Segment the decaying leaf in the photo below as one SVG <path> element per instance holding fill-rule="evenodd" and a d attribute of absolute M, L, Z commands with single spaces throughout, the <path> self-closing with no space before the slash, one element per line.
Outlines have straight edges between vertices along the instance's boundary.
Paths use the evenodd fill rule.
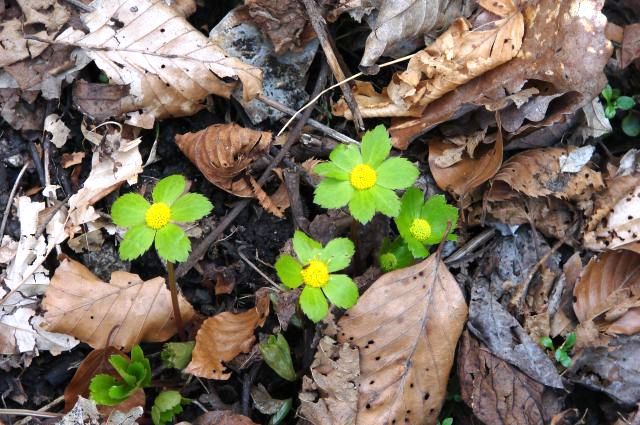
<path fill-rule="evenodd" d="M 44 126 L 44 130 L 51 134 L 51 141 L 57 148 L 61 148 L 65 144 L 70 133 L 70 129 L 68 128 L 57 114 L 51 114 L 45 118 Z"/>
<path fill-rule="evenodd" d="M 339 344 L 326 335 L 320 342 L 311 367 L 312 381 L 305 376 L 303 380 L 303 390 L 300 394 L 302 416 L 314 425 L 354 425 L 356 421 L 358 394 L 357 382 L 360 373 L 359 356 L 358 350 L 350 347 L 348 343 Z"/>
<path fill-rule="evenodd" d="M 340 319 L 338 339 L 341 343 L 348 342 L 360 349 L 360 370 L 357 425 L 387 424 L 391 422 L 430 425 L 435 425 L 445 397 L 449 372 L 453 364 L 456 345 L 467 316 L 467 305 L 455 279 L 437 255 L 433 255 L 418 264 L 383 275 L 362 295 L 357 304 Z"/>
<path fill-rule="evenodd" d="M 249 352 L 255 343 L 254 331 L 258 326 L 262 326 L 268 315 L 270 301 L 266 290 L 259 290 L 256 294 L 256 306 L 250 310 L 240 313 L 223 312 L 204 321 L 197 334 L 191 362 L 184 370 L 184 372 L 209 379 L 225 380 L 230 378 L 231 374 L 224 363 L 230 361 L 239 354 Z"/>
<path fill-rule="evenodd" d="M 625 68 L 640 57 L 640 22 L 624 26 L 622 47 L 621 48 L 620 67 Z"/>
<path fill-rule="evenodd" d="M 23 24 L 19 19 L 15 18 L 0 23 L 0 67 L 4 67 L 11 64 L 30 57 L 36 57 L 47 48 L 47 44 L 42 42 L 31 40 L 25 40 L 23 30 Z M 35 34 L 37 37 L 47 38 L 47 31 L 41 31 Z"/>
<path fill-rule="evenodd" d="M 559 412 L 562 406 L 560 398 L 554 395 L 542 385 L 491 353 L 487 348 L 466 330 L 461 339 L 461 344 L 458 357 L 458 373 L 461 390 L 461 395 L 466 404 L 472 408 L 475 416 L 486 424 L 499 425 L 514 425 L 518 424 L 539 425 L 547 424 L 553 415 Z"/>
<path fill-rule="evenodd" d="M 258 200 L 260 204 L 265 210 L 279 218 L 284 218 L 284 211 L 291 205 L 287 194 L 286 187 L 283 183 L 278 187 L 277 191 L 270 197 L 259 185 L 253 177 L 249 176 L 249 180 L 255 196 Z"/>
<path fill-rule="evenodd" d="M 74 103 L 82 113 L 88 116 L 98 122 L 102 122 L 114 117 L 119 117 L 126 112 L 127 99 L 130 95 L 130 85 L 109 84 L 91 83 L 81 79 L 74 82 L 72 94 Z"/>
<path fill-rule="evenodd" d="M 247 417 L 233 412 L 229 410 L 219 410 L 208 412 L 200 416 L 193 421 L 193 425 L 257 425 Z"/>
<path fill-rule="evenodd" d="M 307 23 L 306 11 L 300 2 L 293 0 L 288 1 L 270 0 L 246 0 L 245 4 L 252 19 L 261 30 L 269 37 L 275 48 L 276 53 L 281 54 L 289 50 L 293 50 L 300 47 L 302 41 L 301 37 Z"/>
<path fill-rule="evenodd" d="M 592 320 L 602 316 L 603 327 L 607 332 L 631 335 L 640 331 L 640 254 L 624 250 L 607 252 L 598 257 L 591 260 L 583 270 L 579 280 L 574 289 L 574 301 L 573 305 L 575 313 L 580 322 Z"/>
<path fill-rule="evenodd" d="M 589 102 L 600 93 L 606 82 L 603 70 L 612 52 L 612 44 L 604 35 L 607 18 L 601 12 L 603 2 L 598 0 L 572 0 L 560 2 L 556 0 L 534 0 L 522 4 L 525 25 L 522 48 L 515 58 L 434 101 L 423 110 L 419 118 L 397 120 L 390 128 L 394 146 L 404 150 L 413 139 L 436 125 L 449 119 L 461 110 L 466 105 L 492 103 L 499 99 L 513 94 L 526 87 L 527 82 L 540 82 L 540 94 L 545 96 L 562 93 L 553 103 L 557 105 L 548 111 L 546 119 L 535 125 L 542 126 L 559 121 L 564 116 L 573 112 Z"/>
<path fill-rule="evenodd" d="M 493 22 L 472 30 L 469 22 L 463 18 L 456 19 L 447 30 L 437 38 L 435 42 L 416 54 L 410 61 L 406 71 L 395 74 L 385 93 L 392 102 L 393 108 L 384 108 L 384 115 L 378 110 L 364 107 L 368 102 L 356 95 L 363 117 L 398 116 L 409 115 L 419 117 L 427 105 L 455 88 L 512 59 L 520 51 L 524 30 L 524 17 L 513 0 L 479 0 L 478 4 L 500 18 Z M 345 101 L 341 100 L 334 107 L 334 114 L 350 118 L 350 113 Z M 397 24 L 387 18 L 390 33 L 398 34 Z M 409 1 L 414 6 L 434 10 L 425 2 Z M 434 11 L 433 22 L 437 19 L 437 10 Z M 395 10 L 395 5 L 389 8 Z"/>
<path fill-rule="evenodd" d="M 114 83 L 131 86 L 131 103 L 123 109 L 128 112 L 142 109 L 143 113 L 130 114 L 128 123 L 151 129 L 154 119 L 191 115 L 203 108 L 202 100 L 209 94 L 216 94 L 228 98 L 236 84 L 223 80 L 229 78 L 242 81 L 245 99 L 251 98 L 261 91 L 261 71 L 235 58 L 227 56 L 225 52 L 187 22 L 180 12 L 163 2 L 144 0 L 136 3 L 136 7 L 130 7 L 125 0 L 106 0 L 96 4 L 95 11 L 82 16 L 82 20 L 90 32 L 86 33 L 70 27 L 56 38 L 56 42 L 82 47 L 86 52 Z"/>
<path fill-rule="evenodd" d="M 254 197 L 254 192 L 242 173 L 251 163 L 265 153 L 268 148 L 272 138 L 271 133 L 252 130 L 244 128 L 235 124 L 216 124 L 198 132 L 176 135 L 176 143 L 185 155 L 190 159 L 209 181 L 218 187 L 234 195 L 244 197 Z"/>
<path fill-rule="evenodd" d="M 80 397 L 74 407 L 55 425 L 99 424 L 104 423 L 107 425 L 135 425 L 137 419 L 143 415 L 144 409 L 142 405 L 132 408 L 125 413 L 118 411 L 114 411 L 107 414 L 101 413 L 98 409 L 94 401 Z"/>
<path fill-rule="evenodd" d="M 81 263 L 65 258 L 56 271 L 46 292 L 42 305 L 45 312 L 45 329 L 72 335 L 95 348 L 104 348 L 108 343 L 125 351 L 130 351 L 132 346 L 141 342 L 164 342 L 177 332 L 171 304 L 170 291 L 166 288 L 164 278 L 158 277 L 144 282 L 138 275 L 120 271 L 113 272 L 110 283 L 103 282 Z M 189 322 L 196 313 L 190 305 L 180 294 L 179 301 L 181 315 L 184 322 Z"/>

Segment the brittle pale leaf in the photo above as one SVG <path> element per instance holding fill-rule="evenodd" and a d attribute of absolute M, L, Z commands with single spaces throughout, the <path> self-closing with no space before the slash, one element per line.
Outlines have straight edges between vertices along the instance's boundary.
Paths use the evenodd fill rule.
<path fill-rule="evenodd" d="M 226 368 L 225 363 L 230 361 L 239 354 L 249 352 L 255 343 L 254 331 L 259 326 L 263 325 L 269 313 L 269 299 L 267 290 L 259 290 L 256 294 L 256 307 L 241 313 L 224 312 L 211 317 L 204 321 L 196 336 L 196 344 L 193 350 L 191 362 L 183 371 L 200 377 L 209 379 L 228 380 L 232 373 Z"/>
<path fill-rule="evenodd" d="M 170 291 L 166 288 L 164 279 L 160 277 L 145 281 L 135 274 L 119 271 L 112 273 L 111 283 L 103 282 L 83 265 L 70 259 L 64 259 L 57 269 L 45 294 L 42 306 L 45 311 L 45 328 L 50 331 L 64 333 L 71 335 L 95 348 L 100 348 L 109 344 L 127 351 L 140 342 L 163 342 L 173 336 L 177 331 L 172 312 Z M 196 313 L 189 303 L 179 294 L 179 303 L 183 321 L 188 323 Z"/>
<path fill-rule="evenodd" d="M 233 57 L 228 57 L 225 51 L 192 26 L 179 12 L 162 1 L 144 0 L 136 1 L 136 7 L 129 7 L 127 0 L 98 1 L 93 12 L 83 15 L 82 19 L 89 33 L 70 27 L 57 37 L 56 42 L 80 46 L 109 77 L 111 83 L 130 85 L 132 96 L 128 97 L 129 104 L 124 107 L 125 112 L 143 110 L 146 116 L 130 114 L 130 122 L 150 129 L 154 119 L 191 115 L 206 106 L 201 102 L 207 95 L 214 94 L 228 98 L 237 83 L 226 79 L 242 81 L 245 99 L 250 99 L 262 90 L 262 71 Z"/>
<path fill-rule="evenodd" d="M 357 425 L 373 425 L 395 423 L 409 423 L 417 425 L 435 425 L 447 392 L 447 382 L 453 362 L 457 342 L 467 317 L 467 305 L 455 279 L 436 254 L 413 266 L 388 273 L 379 278 L 360 298 L 357 304 L 339 320 L 338 342 L 347 342 L 359 348 L 361 371 L 359 382 Z"/>

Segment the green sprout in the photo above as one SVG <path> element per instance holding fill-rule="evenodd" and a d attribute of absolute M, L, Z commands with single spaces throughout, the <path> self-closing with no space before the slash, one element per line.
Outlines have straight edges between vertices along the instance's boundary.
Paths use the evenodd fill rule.
<path fill-rule="evenodd" d="M 346 310 L 356 304 L 358 297 L 358 288 L 351 278 L 345 274 L 331 274 L 349 266 L 355 249 L 353 243 L 347 238 L 337 238 L 330 241 L 325 247 L 302 232 L 296 231 L 293 238 L 293 248 L 297 258 L 290 255 L 281 255 L 274 266 L 281 281 L 289 288 L 296 288 L 304 283 L 304 288 L 300 296 L 299 302 L 303 312 L 314 322 L 318 322 L 326 316 L 328 309 L 327 297 L 335 305 Z"/>
<path fill-rule="evenodd" d="M 153 407 L 152 405 L 151 415 L 154 425 L 163 425 L 172 422 L 176 414 L 180 414 L 183 410 L 182 406 L 191 402 L 191 400 L 183 397 L 181 395 L 178 391 L 169 390 L 167 391 L 163 391 L 155 398 Z"/>
<path fill-rule="evenodd" d="M 184 261 L 188 258 L 191 247 L 190 241 L 182 228 L 174 223 L 188 223 L 193 222 L 209 214 L 213 208 L 211 202 L 201 194 L 195 193 L 183 194 L 186 186 L 185 178 L 180 175 L 172 175 L 160 180 L 154 188 L 152 194 L 153 204 L 149 203 L 143 196 L 135 193 L 129 193 L 122 196 L 115 201 L 112 208 L 112 218 L 114 223 L 120 227 L 128 229 L 119 248 L 120 257 L 124 260 L 132 260 L 144 254 L 155 241 L 155 247 L 159 256 L 169 262 Z"/>
<path fill-rule="evenodd" d="M 121 355 L 111 355 L 108 360 L 111 365 L 117 372 L 121 379 L 121 381 L 108 374 L 98 374 L 93 377 L 90 383 L 90 398 L 98 404 L 112 406 L 120 403 L 127 399 L 135 392 L 140 389 L 149 385 L 151 380 L 151 369 L 149 360 L 145 358 L 142 350 L 138 344 L 132 348 L 130 360 Z"/>
<path fill-rule="evenodd" d="M 605 101 L 605 109 L 604 107 L 605 116 L 609 119 L 614 118 L 617 110 L 629 110 L 633 108 L 636 103 L 633 97 L 625 96 L 621 96 L 621 93 L 619 89 L 613 89 L 609 84 L 600 92 Z"/>
<path fill-rule="evenodd" d="M 397 237 L 392 243 L 386 237 L 383 241 L 378 260 L 380 267 L 383 272 L 388 272 L 410 266 L 414 263 L 414 258 L 412 254 L 404 241 L 401 237 Z"/>
<path fill-rule="evenodd" d="M 391 148 L 391 144 L 388 133 L 382 124 L 364 134 L 361 147 L 340 145 L 331 152 L 330 161 L 319 164 L 313 168 L 316 173 L 325 177 L 315 189 L 314 202 L 324 208 L 341 208 L 347 205 L 350 213 L 359 223 L 368 223 L 377 211 L 391 217 L 397 216 L 400 209 L 400 201 L 394 190 L 404 189 L 412 185 L 419 175 L 418 169 L 406 159 L 398 157 L 388 158 Z"/>
<path fill-rule="evenodd" d="M 167 368 L 184 369 L 189 364 L 192 358 L 192 352 L 195 345 L 195 341 L 190 341 L 186 342 L 172 342 L 164 344 L 161 356 L 163 363 Z"/>
<path fill-rule="evenodd" d="M 453 425 L 453 418 L 449 417 L 444 419 L 440 422 L 439 421 L 437 425 Z"/>
<path fill-rule="evenodd" d="M 259 349 L 265 362 L 282 378 L 289 381 L 295 381 L 297 378 L 293 365 L 289 346 L 287 341 L 283 335 L 280 333 L 276 335 L 270 335 L 267 340 L 259 345 Z"/>
<path fill-rule="evenodd" d="M 563 367 L 568 368 L 572 365 L 572 360 L 569 354 L 576 342 L 576 334 L 577 333 L 573 332 L 568 334 L 564 342 L 557 349 L 555 348 L 552 340 L 549 336 L 545 336 L 540 339 L 540 344 L 549 350 L 554 351 L 555 358 Z"/>
<path fill-rule="evenodd" d="M 629 111 L 629 113 L 623 118 L 621 127 L 623 131 L 627 136 L 632 137 L 638 137 L 640 134 L 640 117 L 637 112 L 633 111 Z"/>
<path fill-rule="evenodd" d="M 450 232 L 456 228 L 458 216 L 458 209 L 447 203 L 444 195 L 435 195 L 424 201 L 424 196 L 421 190 L 414 187 L 407 189 L 402 198 L 400 213 L 394 220 L 401 236 L 407 245 L 414 258 L 425 258 L 429 255 L 428 246 L 439 244 L 447 231 L 447 224 L 451 223 Z M 457 240 L 456 236 L 450 233 L 447 236 L 447 240 Z"/>

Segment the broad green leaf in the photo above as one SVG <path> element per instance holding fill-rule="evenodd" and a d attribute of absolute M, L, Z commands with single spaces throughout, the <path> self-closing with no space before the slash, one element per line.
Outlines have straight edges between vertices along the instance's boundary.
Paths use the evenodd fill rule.
<path fill-rule="evenodd" d="M 568 354 L 564 351 L 560 349 L 556 350 L 555 355 L 556 360 L 566 368 L 570 367 L 572 362 L 571 359 Z"/>
<path fill-rule="evenodd" d="M 616 110 L 614 105 L 612 104 L 607 104 L 605 107 L 605 116 L 609 119 L 613 119 L 616 115 Z"/>
<path fill-rule="evenodd" d="M 113 222 L 120 227 L 126 228 L 136 226 L 145 223 L 145 214 L 150 206 L 149 202 L 145 198 L 138 194 L 134 193 L 127 193 L 116 200 L 112 206 L 111 214 Z"/>
<path fill-rule="evenodd" d="M 370 189 L 365 190 L 354 190 L 353 195 L 348 205 L 350 214 L 358 221 L 363 224 L 365 224 L 371 220 L 375 213 L 375 204 L 373 195 Z"/>
<path fill-rule="evenodd" d="M 576 342 L 577 337 L 575 332 L 572 332 L 567 335 L 566 339 L 562 345 L 561 344 L 561 349 L 562 349 L 567 352 L 568 352 L 572 349 Z"/>
<path fill-rule="evenodd" d="M 180 413 L 183 411 L 182 406 L 187 399 L 183 398 L 178 391 L 168 390 L 160 393 L 155 399 L 152 408 L 152 420 L 155 425 L 163 425 L 172 421 L 175 415 Z"/>
<path fill-rule="evenodd" d="M 98 374 L 92 378 L 89 386 L 90 394 L 90 398 L 100 405 L 106 405 L 110 406 L 115 405 L 121 402 L 121 399 L 115 399 L 109 396 L 109 389 L 119 383 L 115 378 L 106 374 Z"/>
<path fill-rule="evenodd" d="M 431 245 L 439 244 L 444 236 L 447 227 L 447 223 L 451 221 L 450 233 L 457 227 L 458 213 L 458 209 L 451 205 L 447 204 L 446 199 L 443 195 L 434 195 L 427 200 L 422 208 L 421 216 L 427 220 L 431 227 L 431 235 L 425 242 L 426 244 Z"/>
<path fill-rule="evenodd" d="M 622 96 L 618 98 L 617 98 L 615 102 L 616 109 L 617 108 L 623 110 L 628 110 L 634 107 L 636 103 L 634 99 L 632 97 L 626 96 Z"/>
<path fill-rule="evenodd" d="M 124 400 L 128 398 L 133 392 L 133 391 L 138 389 L 140 387 L 126 385 L 124 384 L 115 385 L 110 387 L 108 391 L 109 397 L 115 399 Z"/>
<path fill-rule="evenodd" d="M 309 286 L 305 286 L 300 296 L 299 301 L 301 307 L 305 315 L 311 320 L 316 323 L 322 320 L 326 315 L 328 311 L 328 304 L 324 294 L 321 289 Z"/>
<path fill-rule="evenodd" d="M 289 381 L 296 381 L 297 377 L 293 365 L 288 343 L 282 334 L 278 334 L 275 336 L 273 335 L 269 336 L 267 340 L 258 346 L 263 358 L 269 367 L 275 371 L 282 378 Z"/>
<path fill-rule="evenodd" d="M 325 178 L 317 186 L 314 193 L 314 203 L 326 209 L 340 208 L 346 206 L 353 195 L 355 190 L 349 181 L 339 180 L 331 178 Z"/>
<path fill-rule="evenodd" d="M 151 247 L 156 231 L 144 224 L 133 227 L 125 233 L 123 240 L 119 247 L 119 254 L 121 258 L 126 261 L 132 260 L 139 257 L 147 251 Z"/>
<path fill-rule="evenodd" d="M 330 159 L 335 165 L 343 170 L 348 173 L 357 165 L 362 163 L 362 157 L 359 150 L 356 146 L 350 145 L 349 146 L 343 145 L 338 145 L 330 154 Z"/>
<path fill-rule="evenodd" d="M 187 193 L 176 200 L 171 207 L 171 220 L 174 221 L 183 223 L 196 221 L 209 214 L 213 209 L 213 205 L 204 195 L 197 193 Z"/>
<path fill-rule="evenodd" d="M 429 250 L 425 247 L 423 243 L 414 238 L 410 236 L 405 239 L 408 248 L 415 259 L 419 259 L 426 258 L 429 254 Z"/>
<path fill-rule="evenodd" d="M 187 260 L 191 248 L 191 244 L 187 236 L 183 230 L 175 224 L 170 223 L 158 230 L 155 239 L 155 247 L 160 257 L 170 262 L 183 262 Z"/>
<path fill-rule="evenodd" d="M 617 88 L 613 88 L 615 89 L 612 89 L 612 92 L 611 99 L 614 100 L 621 96 L 621 90 Z"/>
<path fill-rule="evenodd" d="M 390 189 L 404 189 L 411 186 L 416 180 L 419 175 L 419 171 L 417 167 L 409 161 L 404 158 L 394 157 L 386 160 L 376 169 L 377 177 L 377 185 Z"/>
<path fill-rule="evenodd" d="M 608 101 L 612 99 L 613 91 L 612 87 L 611 87 L 608 83 L 602 91 L 602 96 Z"/>
<path fill-rule="evenodd" d="M 192 359 L 192 352 L 195 345 L 195 341 L 189 341 L 187 342 L 172 342 L 164 344 L 161 354 L 161 358 L 166 368 L 184 369 Z"/>
<path fill-rule="evenodd" d="M 362 139 L 361 149 L 363 162 L 370 165 L 375 168 L 382 163 L 389 154 L 391 149 L 391 144 L 388 133 L 384 125 L 379 125 L 372 130 L 366 132 Z"/>
<path fill-rule="evenodd" d="M 335 305 L 341 308 L 347 309 L 356 304 L 359 295 L 357 286 L 349 276 L 341 274 L 336 274 L 334 275 L 330 275 L 329 282 L 322 289 L 327 298 Z"/>
<path fill-rule="evenodd" d="M 181 196 L 185 189 L 186 183 L 184 176 L 180 175 L 174 175 L 163 178 L 159 181 L 153 189 L 152 196 L 154 202 L 163 202 L 170 206 Z"/>
<path fill-rule="evenodd" d="M 130 355 L 131 355 L 131 361 L 134 362 L 141 362 L 145 359 L 143 350 L 140 346 L 136 344 L 132 348 Z"/>
<path fill-rule="evenodd" d="M 335 163 L 329 162 L 323 162 L 316 165 L 313 169 L 315 173 L 321 176 L 328 177 L 338 180 L 349 180 L 349 173 L 336 165 Z"/>
<path fill-rule="evenodd" d="M 408 242 L 408 239 L 411 238 L 410 231 L 410 226 L 414 219 L 419 217 L 424 200 L 424 195 L 418 188 L 412 187 L 405 192 L 401 199 L 401 205 L 399 214 L 394 220 L 402 237 Z"/>
<path fill-rule="evenodd" d="M 330 241 L 320 252 L 319 257 L 327 263 L 329 273 L 330 272 L 334 272 L 348 267 L 354 254 L 355 248 L 353 242 L 346 238 L 337 238 Z"/>
<path fill-rule="evenodd" d="M 372 194 L 376 211 L 379 211 L 383 214 L 389 217 L 397 217 L 400 211 L 400 200 L 394 191 L 380 186 L 375 186 L 370 189 L 371 194 Z"/>
<path fill-rule="evenodd" d="M 640 117 L 632 112 L 625 117 L 622 121 L 622 129 L 625 134 L 630 137 L 636 137 L 640 135 Z"/>
<path fill-rule="evenodd" d="M 301 273 L 302 269 L 302 266 L 296 259 L 289 255 L 281 255 L 275 263 L 275 268 L 278 276 L 285 286 L 289 288 L 297 288 L 303 282 Z"/>
<path fill-rule="evenodd" d="M 539 341 L 542 346 L 550 350 L 553 350 L 554 348 L 552 339 L 548 336 L 544 336 L 540 338 L 540 341 Z"/>
<path fill-rule="evenodd" d="M 109 357 L 109 362 L 111 365 L 126 383 L 131 386 L 135 386 L 137 381 L 137 377 L 129 372 L 128 369 L 130 365 L 130 361 L 120 355 L 113 355 Z"/>
<path fill-rule="evenodd" d="M 293 239 L 293 247 L 297 257 L 303 265 L 308 264 L 313 258 L 317 256 L 322 248 L 322 245 L 318 242 L 312 239 L 304 233 L 300 231 L 295 231 Z"/>

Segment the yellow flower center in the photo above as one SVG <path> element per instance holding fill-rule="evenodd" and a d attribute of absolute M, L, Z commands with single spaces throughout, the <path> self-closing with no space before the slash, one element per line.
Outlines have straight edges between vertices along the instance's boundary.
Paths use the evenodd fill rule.
<path fill-rule="evenodd" d="M 375 170 L 370 166 L 366 164 L 359 164 L 353 168 L 350 174 L 350 183 L 355 189 L 360 190 L 368 189 L 374 186 L 377 180 L 377 174 Z"/>
<path fill-rule="evenodd" d="M 425 242 L 431 235 L 431 227 L 428 221 L 424 219 L 418 218 L 414 219 L 410 226 L 410 232 L 412 236 L 421 242 Z"/>
<path fill-rule="evenodd" d="M 302 274 L 303 282 L 307 285 L 318 288 L 322 287 L 326 285 L 329 279 L 329 274 L 327 266 L 325 262 L 317 260 L 311 260 L 308 266 L 303 269 L 301 273 Z"/>
<path fill-rule="evenodd" d="M 147 225 L 153 229 L 157 230 L 163 227 L 168 224 L 171 217 L 171 212 L 170 208 L 167 204 L 162 202 L 152 204 L 145 214 L 145 220 Z"/>

